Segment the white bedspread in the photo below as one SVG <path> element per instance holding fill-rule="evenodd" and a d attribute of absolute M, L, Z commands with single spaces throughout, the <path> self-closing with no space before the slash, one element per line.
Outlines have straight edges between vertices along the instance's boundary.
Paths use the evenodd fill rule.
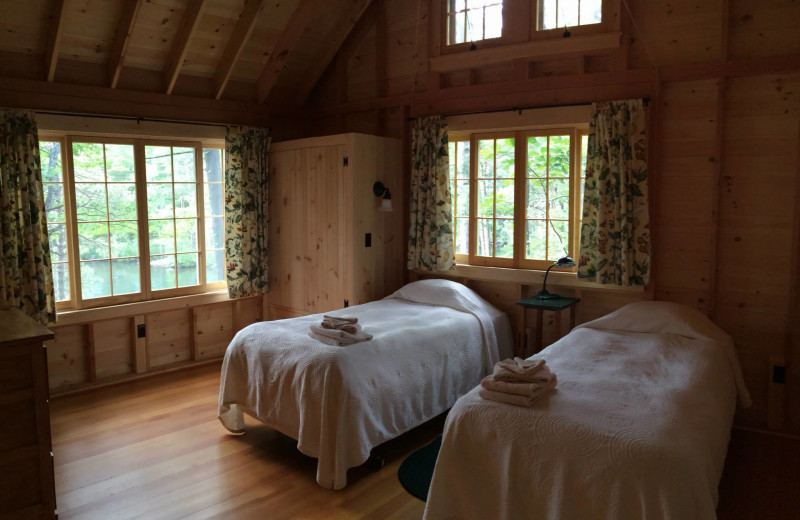
<path fill-rule="evenodd" d="M 699 312 L 678 305 L 661 302 L 639 302 L 580 327 L 534 357 L 543 357 L 560 382 L 555 392 L 528 409 L 481 399 L 475 389 L 459 400 L 449 414 L 425 512 L 425 519 L 700 519 L 715 518 L 717 489 L 726 453 L 738 387 L 741 403 L 750 404 L 730 338 Z"/>
<path fill-rule="evenodd" d="M 254 324 L 240 331 L 227 349 L 222 368 L 219 408 L 219 419 L 231 432 L 244 430 L 243 412 L 296 439 L 301 453 L 318 458 L 317 481 L 323 487 L 342 489 L 346 484 L 346 470 L 366 462 L 372 448 L 405 432 L 450 408 L 458 398 L 475 386 L 497 360 L 510 354 L 512 348 L 511 333 L 507 317 L 462 285 L 444 280 L 427 280 L 409 284 L 384 300 L 348 308 L 328 314 L 357 317 L 364 331 L 374 336 L 372 340 L 344 347 L 329 346 L 308 337 L 309 325 L 322 321 L 320 315 Z"/>

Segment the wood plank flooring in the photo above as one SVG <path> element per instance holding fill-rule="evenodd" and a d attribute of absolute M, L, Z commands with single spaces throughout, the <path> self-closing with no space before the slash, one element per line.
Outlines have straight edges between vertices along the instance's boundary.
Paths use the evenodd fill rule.
<path fill-rule="evenodd" d="M 442 416 L 379 448 L 387 463 L 380 472 L 363 467 L 349 470 L 348 485 L 342 492 L 323 489 L 315 481 L 316 461 L 297 452 L 296 442 L 248 418 L 248 433 L 239 437 L 227 434 L 216 419 L 219 378 L 219 365 L 211 365 L 81 394 L 59 398 L 50 403 L 55 461 L 57 500 L 60 519 L 197 519 L 214 518 L 237 519 L 420 519 L 425 505 L 405 492 L 397 480 L 397 469 L 406 456 L 435 437 L 442 430 Z M 800 441 L 735 429 L 720 491 L 719 519 L 727 520 L 800 518 L 800 480 Z"/>

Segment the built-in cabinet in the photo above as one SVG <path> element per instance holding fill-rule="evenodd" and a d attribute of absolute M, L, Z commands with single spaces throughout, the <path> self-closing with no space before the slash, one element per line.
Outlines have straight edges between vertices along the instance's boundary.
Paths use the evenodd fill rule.
<path fill-rule="evenodd" d="M 269 319 L 278 319 L 326 311 L 376 300 L 391 293 L 402 285 L 404 258 L 403 208 L 405 204 L 400 140 L 361 134 L 346 134 L 274 143 L 270 151 L 270 269 Z M 373 194 L 373 186 L 377 180 L 391 191 L 393 212 L 379 212 L 380 199 Z"/>
<path fill-rule="evenodd" d="M 51 447 L 48 382 L 46 352 L 43 342 L 53 338 L 53 333 L 16 309 L 6 307 L 0 309 L 0 519 L 49 519 L 56 518 L 53 459 Z"/>

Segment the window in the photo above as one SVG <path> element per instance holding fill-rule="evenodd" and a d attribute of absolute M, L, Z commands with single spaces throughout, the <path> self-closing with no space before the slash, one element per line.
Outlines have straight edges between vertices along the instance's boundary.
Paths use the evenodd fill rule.
<path fill-rule="evenodd" d="M 602 0 L 539 0 L 538 7 L 538 30 L 547 30 L 602 23 Z"/>
<path fill-rule="evenodd" d="M 490 134 L 454 135 L 450 143 L 450 172 L 457 262 L 488 266 L 520 268 L 544 268 L 562 256 L 576 256 L 581 215 L 586 143 L 587 138 L 584 128 L 568 128 L 518 131 Z M 470 150 L 478 151 L 472 157 Z"/>
<path fill-rule="evenodd" d="M 448 0 L 447 7 L 447 45 L 459 44 L 501 37 L 503 32 L 503 0 Z"/>
<path fill-rule="evenodd" d="M 40 147 L 56 294 L 61 307 L 83 308 L 201 292 L 222 287 L 224 260 L 222 248 L 222 149 L 204 148 L 198 143 L 67 136 L 64 141 L 42 140 Z M 61 151 L 65 151 L 67 170 L 61 170 Z M 210 229 L 214 235 L 205 240 L 204 229 Z"/>

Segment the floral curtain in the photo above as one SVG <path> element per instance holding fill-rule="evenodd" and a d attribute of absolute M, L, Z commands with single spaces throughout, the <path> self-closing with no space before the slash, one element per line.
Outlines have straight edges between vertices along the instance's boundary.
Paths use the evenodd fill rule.
<path fill-rule="evenodd" d="M 231 298 L 250 296 L 268 292 L 268 154 L 270 139 L 267 128 L 229 127 L 226 134 L 225 163 L 225 242 L 227 282 L 228 291 Z"/>
<path fill-rule="evenodd" d="M 408 268 L 412 270 L 443 271 L 455 268 L 454 246 L 452 223 L 451 195 L 449 187 L 448 138 L 445 124 L 439 116 L 418 119 L 412 131 L 412 160 L 410 211 L 410 225 L 408 243 Z"/>
<path fill-rule="evenodd" d="M 578 277 L 603 284 L 626 286 L 643 286 L 648 283 L 650 267 L 650 237 L 647 180 L 647 120 L 643 100 L 625 100 L 594 104 L 588 142 L 586 176 L 578 269 Z"/>
<path fill-rule="evenodd" d="M 0 246 L 2 250 L 2 267 L 0 271 L 0 299 L 16 307 L 43 324 L 55 321 L 56 311 L 40 162 L 37 125 L 32 111 L 0 110 Z"/>

